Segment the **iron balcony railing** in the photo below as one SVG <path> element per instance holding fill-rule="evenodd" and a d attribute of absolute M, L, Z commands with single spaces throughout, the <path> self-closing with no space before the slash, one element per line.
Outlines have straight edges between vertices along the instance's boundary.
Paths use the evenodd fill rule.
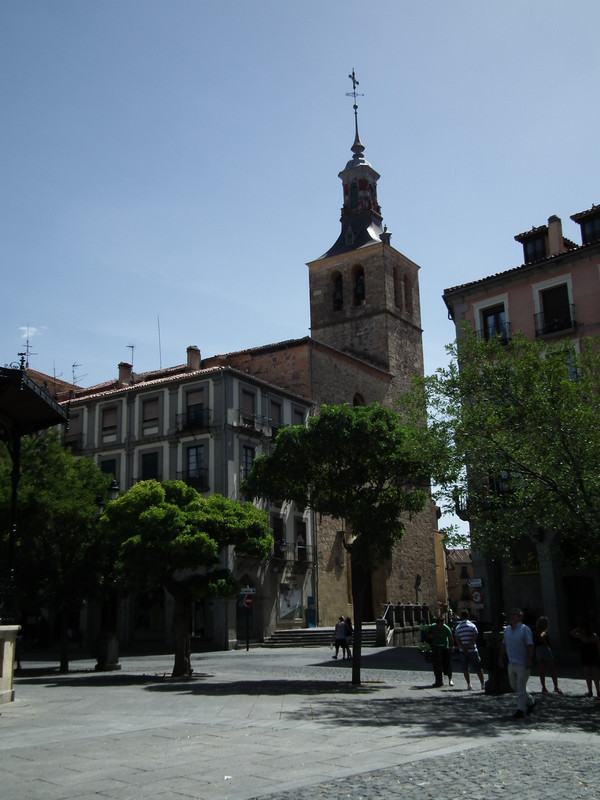
<path fill-rule="evenodd" d="M 192 469 L 186 470 L 177 473 L 178 478 L 190 486 L 201 492 L 205 492 L 209 489 L 208 470 L 204 468 L 196 468 Z"/>
<path fill-rule="evenodd" d="M 211 409 L 204 407 L 191 407 L 185 412 L 177 415 L 177 428 L 179 431 L 194 430 L 201 430 L 209 427 L 211 418 Z"/>
<path fill-rule="evenodd" d="M 541 312 L 535 315 L 535 322 L 536 336 L 543 336 L 570 331 L 577 327 L 575 312 L 575 306 L 571 304 L 550 312 Z"/>

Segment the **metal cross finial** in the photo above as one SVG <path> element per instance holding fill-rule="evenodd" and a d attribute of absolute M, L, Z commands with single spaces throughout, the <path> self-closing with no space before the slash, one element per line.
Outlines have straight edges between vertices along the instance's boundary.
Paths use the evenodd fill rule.
<path fill-rule="evenodd" d="M 353 90 L 351 93 L 346 93 L 346 96 L 353 97 L 354 99 L 354 105 L 353 105 L 355 121 L 355 140 L 351 150 L 357 156 L 363 152 L 364 147 L 360 141 L 358 130 L 358 113 L 357 96 L 364 96 L 362 93 L 357 93 L 356 89 L 360 82 L 356 78 L 355 72 L 353 67 L 352 73 L 348 77 L 352 80 Z"/>
<path fill-rule="evenodd" d="M 356 97 L 365 95 L 361 93 L 357 93 L 356 88 L 359 84 L 359 82 L 356 78 L 355 71 L 353 67 L 352 73 L 348 77 L 352 80 L 353 86 L 353 91 L 350 93 L 346 93 L 346 96 L 353 97 L 354 99 L 354 109 L 356 113 L 358 107 L 356 101 Z"/>

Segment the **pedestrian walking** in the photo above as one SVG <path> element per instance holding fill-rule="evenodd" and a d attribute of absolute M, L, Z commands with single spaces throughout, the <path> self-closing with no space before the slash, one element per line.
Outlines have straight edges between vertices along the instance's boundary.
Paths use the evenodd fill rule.
<path fill-rule="evenodd" d="M 597 634 L 593 630 L 590 622 L 585 620 L 581 625 L 571 631 L 571 635 L 579 641 L 581 653 L 581 663 L 583 667 L 587 688 L 587 696 L 592 698 L 593 694 L 592 688 L 594 684 L 596 690 L 596 694 L 600 699 L 600 640 Z"/>
<path fill-rule="evenodd" d="M 479 653 L 477 645 L 478 635 L 478 630 L 476 626 L 470 619 L 469 611 L 465 609 L 461 614 L 461 620 L 456 627 L 454 633 L 454 637 L 456 645 L 459 649 L 463 672 L 467 685 L 468 690 L 472 690 L 471 679 L 471 671 L 476 673 L 480 681 L 481 689 L 484 690 L 485 686 L 481 657 Z"/>
<path fill-rule="evenodd" d="M 443 675 L 447 675 L 449 686 L 453 686 L 452 673 L 452 661 L 451 661 L 454 645 L 454 640 L 452 632 L 448 626 L 444 624 L 442 616 L 437 616 L 433 624 L 429 626 L 428 635 L 431 641 L 432 649 L 432 658 L 435 680 L 432 688 L 443 687 Z"/>
<path fill-rule="evenodd" d="M 346 626 L 344 617 L 340 616 L 334 630 L 334 640 L 335 654 L 331 657 L 337 660 L 340 647 L 342 651 L 342 658 L 344 658 L 346 649 Z"/>
<path fill-rule="evenodd" d="M 345 617 L 345 630 L 346 638 L 345 636 L 346 651 L 346 655 L 349 660 L 352 657 L 351 646 L 353 642 L 353 628 L 352 623 L 350 617 Z"/>
<path fill-rule="evenodd" d="M 517 695 L 517 710 L 514 715 L 515 718 L 521 718 L 533 711 L 535 704 L 533 697 L 527 692 L 527 683 L 529 678 L 534 655 L 534 643 L 531 629 L 523 623 L 523 610 L 515 608 L 510 611 L 510 624 L 505 628 L 499 661 L 499 667 L 503 668 L 506 660 L 508 660 L 508 675 L 510 686 Z"/>
<path fill-rule="evenodd" d="M 542 693 L 547 693 L 546 682 L 546 675 L 549 674 L 552 679 L 554 687 L 554 691 L 560 695 L 563 691 L 559 688 L 554 657 L 550 642 L 549 629 L 549 618 L 546 616 L 541 616 L 537 619 L 534 635 L 535 654 L 539 670 L 539 675 L 542 688 Z"/>

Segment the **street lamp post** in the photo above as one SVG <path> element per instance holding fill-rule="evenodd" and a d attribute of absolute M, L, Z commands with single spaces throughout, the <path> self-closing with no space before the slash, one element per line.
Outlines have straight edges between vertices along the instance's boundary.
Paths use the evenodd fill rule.
<path fill-rule="evenodd" d="M 100 609 L 101 625 L 101 631 L 97 643 L 97 658 L 96 671 L 113 671 L 122 669 L 119 662 L 118 619 L 118 600 L 113 590 L 109 589 L 109 595 L 102 600 Z M 108 501 L 112 502 L 118 498 L 120 489 L 117 481 L 113 480 L 108 489 Z M 104 510 L 104 504 L 100 496 L 98 504 L 100 518 Z"/>
<path fill-rule="evenodd" d="M 312 500 L 315 487 L 314 483 L 308 483 L 308 493 L 310 523 L 310 527 L 313 557 L 312 562 L 312 575 L 313 607 L 312 612 L 309 606 L 308 623 L 309 627 L 318 627 L 319 623 L 318 618 L 319 609 L 318 600 L 318 551 L 315 524 L 315 514 L 312 504 Z"/>

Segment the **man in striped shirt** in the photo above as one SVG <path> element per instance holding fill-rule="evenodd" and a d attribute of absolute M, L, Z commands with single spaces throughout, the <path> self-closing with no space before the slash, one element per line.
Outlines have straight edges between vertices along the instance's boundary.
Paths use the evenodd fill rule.
<path fill-rule="evenodd" d="M 459 648 L 464 676 L 466 681 L 468 690 L 472 690 L 470 675 L 470 671 L 476 672 L 480 682 L 482 691 L 485 687 L 481 658 L 479 654 L 477 646 L 478 630 L 474 623 L 470 621 L 468 610 L 464 610 L 461 615 L 461 621 L 457 626 L 454 632 L 455 645 Z"/>

